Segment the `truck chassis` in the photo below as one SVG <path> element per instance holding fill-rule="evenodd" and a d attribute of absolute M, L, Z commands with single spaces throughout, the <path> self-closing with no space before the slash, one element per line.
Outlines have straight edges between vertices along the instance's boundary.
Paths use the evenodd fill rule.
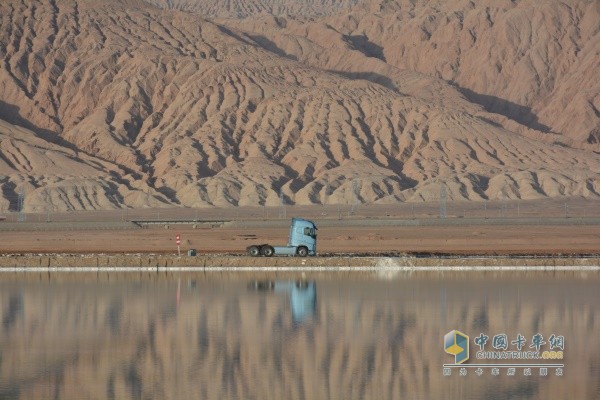
<path fill-rule="evenodd" d="M 263 256 L 267 257 L 271 257 L 276 254 L 278 255 L 297 256 L 304 257 L 308 256 L 309 251 L 306 246 L 272 246 L 268 244 L 263 244 L 259 245 L 252 245 L 247 247 L 247 251 L 250 256 L 254 257 Z"/>

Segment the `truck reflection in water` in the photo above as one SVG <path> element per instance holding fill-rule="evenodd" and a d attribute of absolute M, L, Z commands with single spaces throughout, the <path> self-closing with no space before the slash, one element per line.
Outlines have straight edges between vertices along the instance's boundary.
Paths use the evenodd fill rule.
<path fill-rule="evenodd" d="M 273 281 L 267 280 L 265 281 L 251 281 L 248 285 L 249 290 L 264 292 L 270 292 L 281 293 L 289 295 L 290 305 L 293 323 L 298 324 L 310 320 L 315 316 L 316 310 L 316 283 L 313 281 Z"/>

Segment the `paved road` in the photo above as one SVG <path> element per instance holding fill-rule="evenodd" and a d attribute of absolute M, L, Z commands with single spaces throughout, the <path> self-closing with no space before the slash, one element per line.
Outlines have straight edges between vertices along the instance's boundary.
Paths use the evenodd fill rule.
<path fill-rule="evenodd" d="M 196 225 L 198 227 L 211 227 L 270 228 L 289 227 L 289 219 L 265 220 L 197 220 L 193 219 L 185 220 L 175 220 L 112 221 L 99 222 L 0 222 L 0 231 L 61 231 L 84 230 L 116 230 L 133 229 L 152 226 Z M 359 226 L 363 227 L 392 226 L 441 226 L 569 226 L 600 225 L 600 218 L 547 218 L 538 217 L 534 218 L 447 218 L 443 219 L 437 218 L 415 219 L 377 218 L 353 219 L 314 219 L 318 227 L 348 227 Z"/>

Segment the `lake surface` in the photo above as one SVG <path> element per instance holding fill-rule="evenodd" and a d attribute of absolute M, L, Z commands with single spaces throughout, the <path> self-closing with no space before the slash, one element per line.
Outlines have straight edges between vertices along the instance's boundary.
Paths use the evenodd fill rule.
<path fill-rule="evenodd" d="M 380 277 L 344 275 L 300 281 L 268 279 L 254 280 L 243 274 L 212 275 L 176 274 L 8 274 L 0 275 L 0 399 L 523 399 L 600 399 L 600 281 L 598 273 L 470 273 L 417 273 Z M 543 337 L 540 353 L 550 349 L 550 336 L 557 352 L 562 338 L 563 359 L 529 360 L 482 360 L 475 357 L 480 348 L 474 341 L 483 334 L 489 338 L 483 350 L 493 352 L 493 336 L 506 334 L 509 352 L 517 347 L 510 343 L 521 335 L 526 339 L 522 351 L 531 351 L 535 334 Z M 444 336 L 455 329 L 469 336 L 470 358 L 463 364 L 454 366 L 455 356 L 444 352 Z M 508 367 L 473 367 L 473 363 L 534 363 L 529 371 L 517 365 L 512 376 Z M 541 377 L 539 363 L 551 364 Z"/>

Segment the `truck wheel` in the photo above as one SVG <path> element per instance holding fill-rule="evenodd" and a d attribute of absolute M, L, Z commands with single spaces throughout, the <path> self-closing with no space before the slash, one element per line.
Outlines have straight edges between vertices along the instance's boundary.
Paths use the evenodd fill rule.
<path fill-rule="evenodd" d="M 306 247 L 302 246 L 297 249 L 297 255 L 301 257 L 306 257 L 308 254 L 308 249 Z"/>
<path fill-rule="evenodd" d="M 255 257 L 260 255 L 260 248 L 257 246 L 250 246 L 248 249 L 248 254 L 249 252 L 250 256 Z"/>
<path fill-rule="evenodd" d="M 273 256 L 274 252 L 274 248 L 272 246 L 268 245 L 264 246 L 263 246 L 261 250 L 261 254 L 266 257 L 270 257 Z"/>

